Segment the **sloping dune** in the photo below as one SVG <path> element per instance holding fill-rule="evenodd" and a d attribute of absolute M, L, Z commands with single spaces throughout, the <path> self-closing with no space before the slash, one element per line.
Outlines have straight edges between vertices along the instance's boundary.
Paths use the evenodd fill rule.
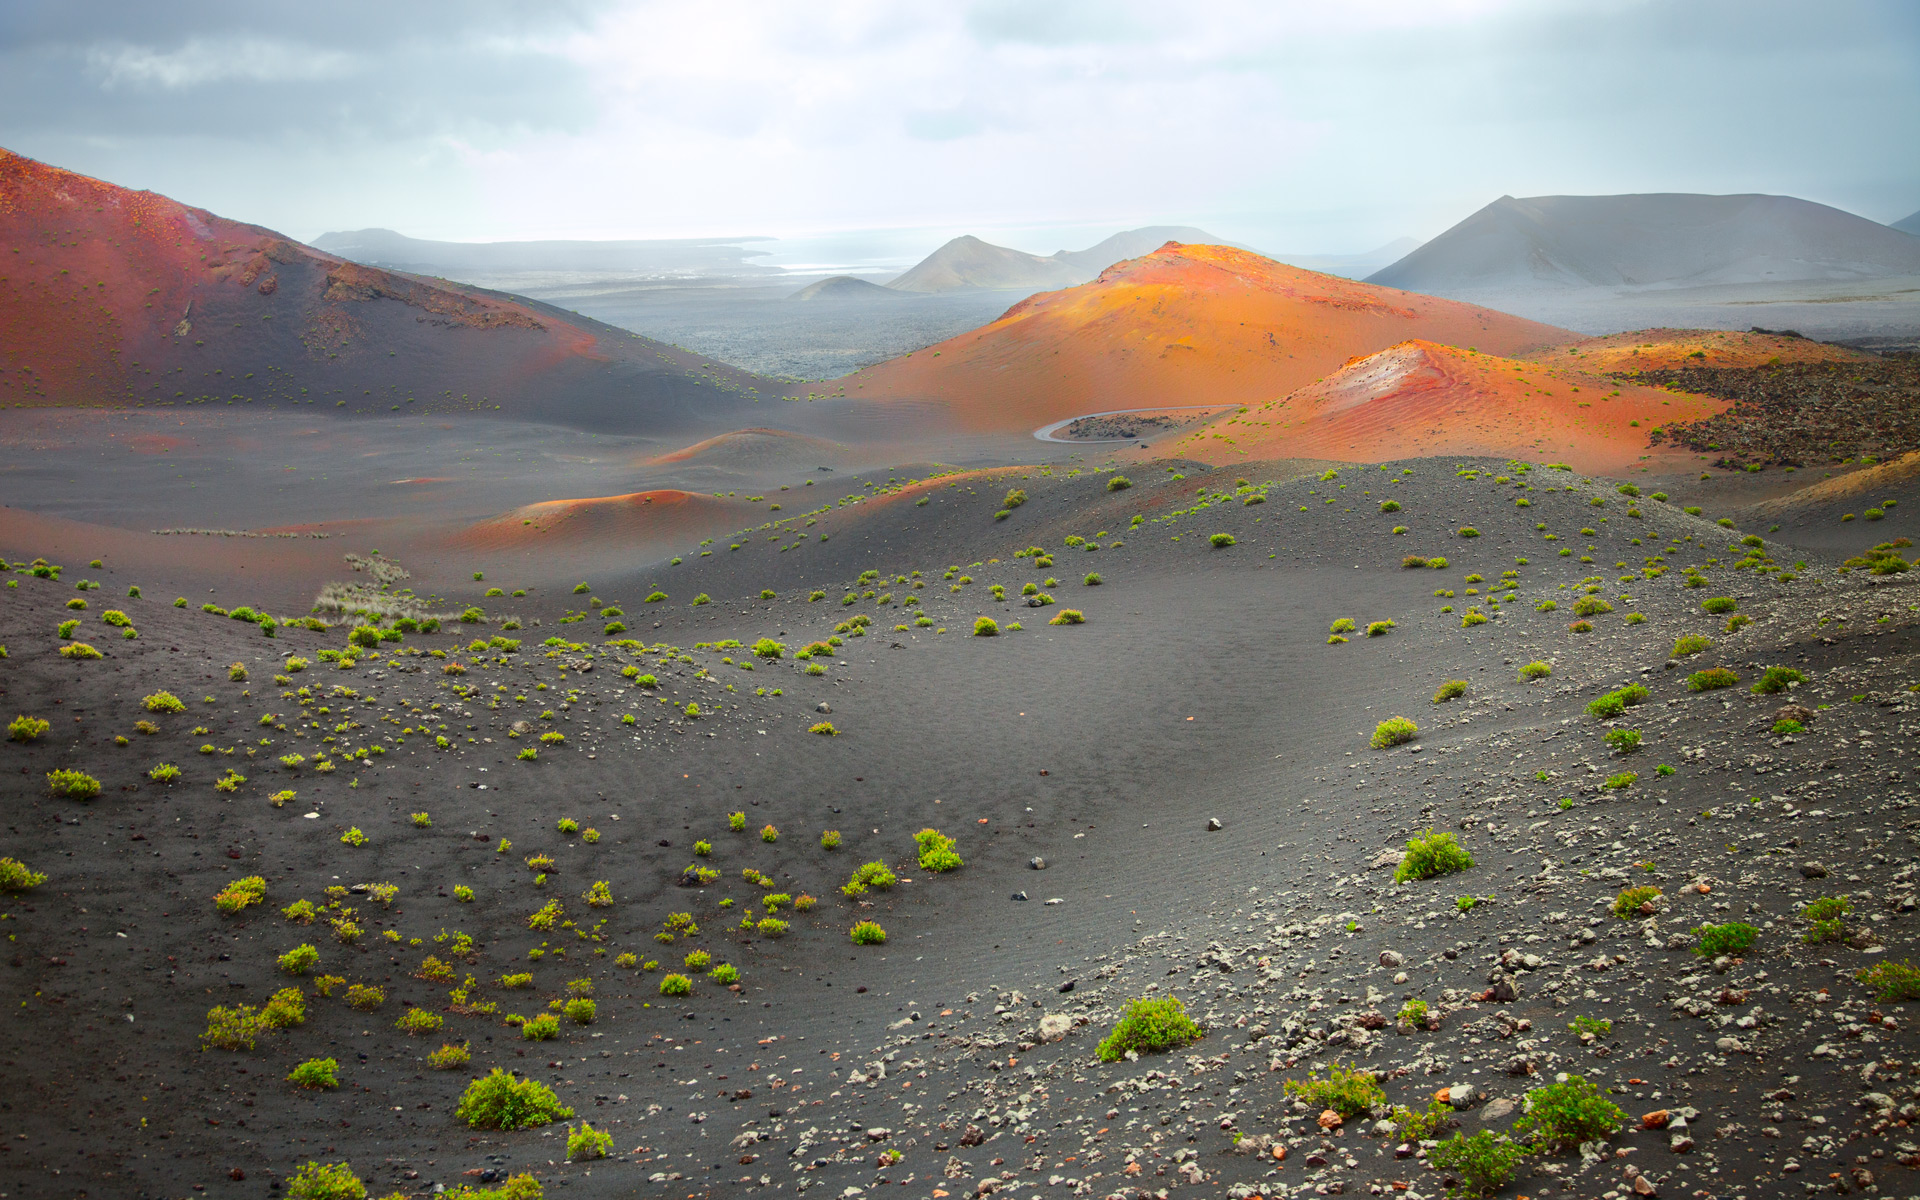
<path fill-rule="evenodd" d="M 987 326 L 855 374 L 850 394 L 871 398 L 938 399 L 968 429 L 1013 433 L 1084 413 L 1134 408 L 1253 403 L 1281 397 L 1361 356 L 1416 336 L 1506 354 L 1574 340 L 1569 332 L 1472 305 L 1406 293 L 1294 268 L 1233 247 L 1168 244 L 1149 255 L 1114 265 L 1092 283 L 1027 299 Z"/>
<path fill-rule="evenodd" d="M 1659 328 L 1618 333 L 1545 348 L 1519 356 L 1534 361 L 1599 373 L 1691 367 L 1746 368 L 1773 364 L 1842 361 L 1876 361 L 1874 354 L 1800 337 L 1771 333 Z"/>
<path fill-rule="evenodd" d="M 1783 496 L 1755 503 L 1745 510 L 1748 520 L 1789 516 L 1856 499 L 1863 500 L 1866 507 L 1880 500 L 1883 494 L 1898 489 L 1906 495 L 1920 479 L 1920 451 L 1913 451 L 1891 460 L 1814 483 Z"/>
<path fill-rule="evenodd" d="M 1258 459 L 1312 457 L 1352 461 L 1378 461 L 1430 455 L 1488 455 L 1567 463 L 1580 471 L 1606 473 L 1688 457 L 1671 449 L 1649 450 L 1647 432 L 1669 420 L 1692 419 L 1722 410 L 1726 401 L 1628 385 L 1553 367 L 1413 339 L 1356 361 L 1331 376 L 1283 398 L 1221 420 L 1180 440 L 1168 451 L 1219 464 Z"/>
<path fill-rule="evenodd" d="M 846 447 L 824 439 L 768 428 L 746 428 L 721 434 L 649 460 L 649 465 L 673 465 L 706 466 L 729 470 L 756 470 L 786 468 L 810 468 L 821 465 L 837 465 L 846 457 Z"/>
<path fill-rule="evenodd" d="M 672 488 L 610 496 L 559 500 L 530 504 L 467 527 L 448 540 L 457 548 L 481 551 L 505 551 L 538 548 L 544 551 L 565 551 L 572 548 L 622 546 L 643 549 L 670 541 L 676 544 L 721 530 L 731 530 L 761 519 L 750 505 Z"/>

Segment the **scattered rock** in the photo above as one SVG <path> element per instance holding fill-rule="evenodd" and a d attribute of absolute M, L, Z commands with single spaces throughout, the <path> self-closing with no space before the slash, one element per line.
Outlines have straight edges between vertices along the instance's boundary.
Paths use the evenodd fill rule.
<path fill-rule="evenodd" d="M 1491 1100 L 1483 1107 L 1480 1120 L 1487 1123 L 1496 1123 L 1505 1120 L 1515 1112 L 1518 1106 L 1514 1100 L 1504 1097 Z"/>
<path fill-rule="evenodd" d="M 1074 1026 L 1072 1017 L 1063 1013 L 1054 1013 L 1042 1017 L 1038 1027 L 1040 1040 L 1044 1042 L 1055 1042 L 1064 1039 Z"/>
<path fill-rule="evenodd" d="M 1012 893 L 1011 899 L 1017 902 L 1024 902 L 1029 900 L 1028 894 L 1023 890 Z"/>
<path fill-rule="evenodd" d="M 1206 824 L 1207 831 L 1220 831 L 1223 827 L 1221 821 L 1217 818 L 1209 818 Z"/>
<path fill-rule="evenodd" d="M 828 702 L 822 701 L 815 706 L 815 712 L 823 714 L 830 714 L 833 710 Z"/>
<path fill-rule="evenodd" d="M 1045 870 L 1048 866 L 1047 860 L 1041 856 L 1035 856 L 1029 860 L 1028 865 L 1030 869 L 1037 870 Z"/>
<path fill-rule="evenodd" d="M 1390 949 L 1381 951 L 1378 957 L 1379 966 L 1392 968 L 1399 968 L 1405 963 L 1404 955 L 1399 952 Z"/>

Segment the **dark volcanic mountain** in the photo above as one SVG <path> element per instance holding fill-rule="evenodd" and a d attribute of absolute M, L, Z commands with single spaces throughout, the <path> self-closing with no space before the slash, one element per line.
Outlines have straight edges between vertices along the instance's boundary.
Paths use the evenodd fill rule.
<path fill-rule="evenodd" d="M 836 302 L 874 300 L 886 301 L 900 298 L 900 291 L 851 276 L 839 275 L 820 280 L 787 297 L 788 300 L 807 302 Z"/>
<path fill-rule="evenodd" d="M 234 404 L 286 409 L 296 405 L 357 414 L 468 412 L 629 431 L 692 432 L 734 427 L 765 387 L 757 376 L 522 298 L 361 265 L 293 241 L 269 229 L 228 220 L 153 193 L 132 191 L 0 150 L 0 242 L 12 251 L 0 288 L 0 404 L 170 406 Z"/>
<path fill-rule="evenodd" d="M 1920 237 L 1920 211 L 1916 211 L 1901 220 L 1891 223 L 1891 228 Z"/>
<path fill-rule="evenodd" d="M 1609 196 L 1502 197 L 1375 275 L 1368 282 L 1440 295 L 1517 289 L 1660 288 L 1865 278 L 1920 271 L 1920 243 L 1864 218 L 1793 197 L 1757 195 L 1648 194 Z"/>

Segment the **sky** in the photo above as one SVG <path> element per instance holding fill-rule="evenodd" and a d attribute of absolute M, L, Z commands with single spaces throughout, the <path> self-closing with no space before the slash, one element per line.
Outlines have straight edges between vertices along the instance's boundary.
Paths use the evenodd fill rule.
<path fill-rule="evenodd" d="M 1135 0 L 706 0 L 690 2 L 331 0 L 325 5 L 254 0 L 11 0 L 0 8 L 0 146 L 310 240 L 325 231 L 378 226 L 437 240 L 779 236 L 879 230 L 901 244 L 970 232 L 1038 253 L 1086 245 L 1120 228 L 1182 223 L 1273 252 L 1358 253 L 1405 235 L 1428 239 L 1498 196 L 1680 191 L 1789 193 L 1890 222 L 1920 208 L 1920 8 L 1913 0 L 1193 0 L 1180 4 Z"/>

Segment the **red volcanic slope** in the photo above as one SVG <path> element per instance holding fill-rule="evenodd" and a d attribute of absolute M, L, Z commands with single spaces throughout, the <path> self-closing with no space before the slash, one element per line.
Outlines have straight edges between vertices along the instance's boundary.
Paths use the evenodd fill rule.
<path fill-rule="evenodd" d="M 718 529 L 736 529 L 759 518 L 759 510 L 744 503 L 672 488 L 610 496 L 550 501 L 526 505 L 469 527 L 450 539 L 457 548 L 490 551 L 536 548 L 550 550 L 613 544 L 639 550 L 659 543 L 709 534 Z"/>
<path fill-rule="evenodd" d="M 737 415 L 713 422 L 693 406 L 745 411 L 757 378 L 533 302 L 350 263 L 260 227 L 231 221 L 153 193 L 132 191 L 0 150 L 0 400 L 0 405 L 86 404 L 326 406 L 354 413 L 490 412 L 601 424 L 640 423 L 690 430 L 742 424 Z"/>
<path fill-rule="evenodd" d="M 1670 467 L 1693 456 L 1669 448 L 1649 449 L 1648 432 L 1665 422 L 1694 419 L 1723 410 L 1727 401 L 1616 382 L 1560 368 L 1413 340 L 1356 361 L 1335 374 L 1282 398 L 1211 424 L 1176 443 L 1173 452 L 1220 465 L 1242 460 L 1305 457 L 1368 462 L 1423 456 L 1496 456 L 1565 463 L 1587 473 L 1615 473 L 1637 466 Z"/>
<path fill-rule="evenodd" d="M 848 395 L 869 398 L 930 398 L 945 402 L 967 428 L 1023 432 L 1055 420 L 1098 411 L 1185 405 L 1257 403 L 1285 395 L 1352 360 L 1415 336 L 1505 354 L 1575 339 L 1572 333 L 1477 306 L 1384 288 L 1294 268 L 1233 247 L 1169 244 L 1149 255 L 1114 265 L 1090 284 L 1030 297 L 987 326 L 855 374 Z"/>

